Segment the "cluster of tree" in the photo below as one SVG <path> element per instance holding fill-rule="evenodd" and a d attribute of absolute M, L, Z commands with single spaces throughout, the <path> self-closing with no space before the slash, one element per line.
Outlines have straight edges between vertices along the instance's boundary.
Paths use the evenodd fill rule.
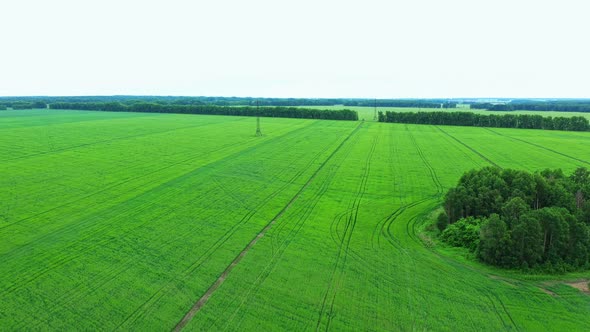
<path fill-rule="evenodd" d="M 517 128 L 556 130 L 579 131 L 586 131 L 590 130 L 590 125 L 588 119 L 579 116 L 567 117 L 544 117 L 540 115 L 507 114 L 501 115 L 492 114 L 488 115 L 477 114 L 470 112 L 398 112 L 386 111 L 385 113 L 379 112 L 378 122 L 406 123 L 417 124 L 448 125 L 486 127 Z"/>
<path fill-rule="evenodd" d="M 569 100 L 565 99 L 566 100 L 514 100 L 506 102 L 494 103 L 475 103 L 471 104 L 471 108 L 476 109 L 484 109 L 496 111 L 530 110 L 531 111 L 546 111 L 569 112 L 590 112 L 590 100 L 580 99 Z"/>
<path fill-rule="evenodd" d="M 7 108 L 11 108 L 15 110 L 33 109 L 36 108 L 46 108 L 47 106 L 44 102 L 38 101 L 4 101 L 4 102 L 0 104 L 0 109 L 2 110 L 6 110 Z"/>
<path fill-rule="evenodd" d="M 375 107 L 373 106 L 382 107 L 394 107 L 417 108 L 456 108 L 457 102 L 444 99 L 380 99 L 376 100 L 364 99 L 360 99 L 356 100 L 350 100 L 343 103 L 344 106 L 354 106 Z"/>
<path fill-rule="evenodd" d="M 454 246 L 466 247 L 473 251 L 481 261 L 504 268 L 540 269 L 555 272 L 559 272 L 590 268 L 590 194 L 590 172 L 585 168 L 578 168 L 568 177 L 560 170 L 546 170 L 534 173 L 509 169 L 501 170 L 490 166 L 479 170 L 472 170 L 462 176 L 457 186 L 447 192 L 444 201 L 444 212 L 439 215 L 437 225 L 442 232 L 441 237 L 444 241 Z"/>
<path fill-rule="evenodd" d="M 124 112 L 168 113 L 189 114 L 229 115 L 240 116 L 255 116 L 272 117 L 295 118 L 318 119 L 343 120 L 358 120 L 358 116 L 357 112 L 349 110 L 328 110 L 310 109 L 290 107 L 267 107 L 233 106 L 201 105 L 190 105 L 168 104 L 137 102 L 130 103 L 112 102 L 58 102 L 48 105 L 53 109 L 86 110 L 101 111 Z"/>

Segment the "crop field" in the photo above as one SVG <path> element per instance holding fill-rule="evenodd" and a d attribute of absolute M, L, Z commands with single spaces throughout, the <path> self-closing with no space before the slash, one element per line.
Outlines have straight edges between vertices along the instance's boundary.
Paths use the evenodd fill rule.
<path fill-rule="evenodd" d="M 443 194 L 466 170 L 490 165 L 531 170 L 560 167 L 567 173 L 580 166 L 590 167 L 590 133 L 531 130 L 393 124 L 368 121 L 333 121 L 261 118 L 263 137 L 255 137 L 256 119 L 247 117 L 42 110 L 0 111 L 0 330 L 164 330 L 209 331 L 396 330 L 585 331 L 590 325 L 590 296 L 557 279 L 589 279 L 590 272 L 561 276 L 530 276 L 483 266 L 465 258 L 461 252 L 433 245 L 421 232 L 433 210 L 439 207 Z"/>

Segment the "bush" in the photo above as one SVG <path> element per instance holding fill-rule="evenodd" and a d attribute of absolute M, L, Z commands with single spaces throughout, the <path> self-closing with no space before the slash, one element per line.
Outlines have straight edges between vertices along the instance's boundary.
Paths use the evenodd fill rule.
<path fill-rule="evenodd" d="M 480 238 L 480 228 L 481 220 L 471 217 L 461 219 L 447 227 L 443 232 L 441 236 L 443 241 L 453 246 L 469 248 L 468 249 L 474 253 L 479 244 Z"/>

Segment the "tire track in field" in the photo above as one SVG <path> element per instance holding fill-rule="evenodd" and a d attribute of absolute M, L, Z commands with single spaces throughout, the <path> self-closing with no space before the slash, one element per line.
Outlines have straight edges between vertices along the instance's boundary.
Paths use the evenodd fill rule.
<path fill-rule="evenodd" d="M 411 276 L 418 273 L 415 259 L 411 253 L 406 248 L 396 241 L 391 227 L 396 220 L 400 216 L 408 209 L 429 201 L 438 201 L 443 194 L 444 188 L 435 170 L 426 157 L 424 152 L 418 143 L 414 135 L 406 124 L 405 128 L 415 149 L 422 162 L 427 169 L 432 182 L 437 190 L 434 193 L 428 196 L 405 205 L 393 212 L 382 227 L 386 225 L 385 232 L 381 229 L 378 235 L 385 234 L 388 241 L 403 254 L 407 257 L 409 261 L 406 265 L 407 269 L 405 274 L 408 285 L 415 282 Z M 425 214 L 425 212 L 417 215 L 412 216 L 405 224 L 406 235 L 413 241 L 419 243 L 416 238 L 415 231 L 415 223 L 417 218 Z M 421 311 L 410 309 L 413 312 L 422 312 L 426 315 L 420 320 L 426 325 L 430 311 L 430 303 L 426 301 L 426 310 Z M 417 304 L 412 304 L 412 300 L 411 289 L 414 287 L 407 287 L 408 297 L 408 305 L 411 309 Z M 415 314 L 412 324 L 412 329 L 415 329 L 418 316 Z"/>
<path fill-rule="evenodd" d="M 545 150 L 559 155 L 579 162 L 590 165 L 590 162 L 569 155 L 538 144 L 522 139 L 511 136 L 505 135 L 488 128 L 483 128 L 499 136 L 514 140 L 540 148 Z"/>
<path fill-rule="evenodd" d="M 49 272 L 77 259 L 87 252 L 110 242 L 110 238 L 105 238 L 91 245 L 74 250 L 74 249 L 83 245 L 86 241 L 95 237 L 97 233 L 108 229 L 113 225 L 122 221 L 117 218 L 112 218 L 108 224 L 104 224 L 84 236 L 77 239 L 77 241 L 67 246 L 59 254 L 50 257 L 51 260 L 49 264 L 41 265 L 41 269 L 37 271 L 29 273 L 22 277 L 11 280 L 12 284 L 2 290 L 1 295 L 9 295 L 22 289 Z M 139 213 L 150 208 L 151 203 L 147 203 L 135 208 L 134 214 Z M 151 219 L 138 224 L 135 227 L 125 232 L 119 234 L 124 235 L 130 233 L 134 230 L 150 223 Z M 162 217 L 173 212 L 174 208 L 169 208 L 152 217 L 154 218 Z M 87 221 L 90 223 L 95 220 L 91 219 Z"/>
<path fill-rule="evenodd" d="M 97 246 L 108 243 L 108 239 L 89 247 L 84 249 L 77 252 L 79 254 L 69 257 L 65 256 L 64 259 L 60 258 L 60 264 L 54 264 L 46 268 L 53 269 L 65 264 L 81 255 L 84 252 L 97 247 Z M 259 206 L 263 205 L 286 187 L 292 184 L 293 180 L 296 178 L 308 167 L 322 154 L 320 153 L 316 157 L 309 161 L 308 165 L 299 171 L 291 180 L 286 183 L 278 190 L 270 196 L 265 199 Z M 220 240 L 224 240 L 218 244 L 219 240 L 212 248 L 211 246 L 206 253 L 207 257 L 202 260 L 201 259 L 204 255 L 199 257 L 199 259 L 197 262 L 201 261 L 201 263 L 213 254 L 213 252 L 226 241 L 229 232 L 234 233 L 236 225 L 234 225 Z M 164 287 L 150 297 L 147 302 L 149 302 L 155 298 L 156 300 L 165 294 L 161 294 L 157 297 L 158 293 L 163 290 L 166 286 Z M 252 211 L 247 214 L 243 217 L 241 221 L 242 223 L 248 220 L 252 217 L 256 211 Z M 159 214 L 162 216 L 172 212 L 174 208 L 171 208 Z M 36 279 L 43 275 L 47 271 L 43 271 L 40 274 L 36 275 L 34 279 Z M 147 223 L 138 224 L 134 229 L 139 228 Z M 133 231 L 133 229 L 126 231 L 120 235 L 124 235 Z M 140 306 L 132 315 L 137 314 L 135 313 L 144 306 Z M 88 235 L 84 238 L 92 238 L 93 235 Z M 300 136 L 289 138 L 291 140 L 296 139 Z M 108 228 L 108 225 L 105 226 L 100 229 Z M 289 149 L 285 145 L 284 150 Z M 189 267 L 193 269 L 194 264 Z M 215 246 L 214 250 L 211 249 Z M 207 209 L 204 206 L 203 209 Z M 176 239 L 180 241 L 182 239 Z M 195 269 L 199 267 L 197 266 Z"/>
<path fill-rule="evenodd" d="M 293 176 L 278 189 L 261 201 L 253 208 L 245 208 L 250 211 L 237 223 L 231 226 L 213 245 L 206 249 L 204 253 L 198 257 L 196 261 L 193 263 L 182 273 L 185 278 L 196 271 L 199 268 L 221 247 L 235 234 L 242 225 L 246 223 L 267 203 L 290 185 L 295 185 L 295 180 L 299 178 L 319 157 L 329 149 L 329 145 L 325 149 L 320 152 L 305 165 L 298 170 Z M 119 325 L 117 329 L 122 329 L 123 326 L 131 324 L 145 315 L 150 307 L 154 305 L 157 301 L 163 297 L 168 289 L 174 285 L 173 282 L 166 284 L 156 291 L 145 303 L 140 306 Z M 288 144 L 282 144 L 283 150 L 290 149 Z M 297 139 L 299 137 L 293 137 L 289 140 Z"/>
<path fill-rule="evenodd" d="M 50 212 L 79 202 L 83 200 L 108 191 L 132 181 L 147 177 L 173 167 L 184 164 L 199 158 L 203 158 L 214 153 L 217 153 L 235 146 L 241 145 L 245 142 L 235 142 L 224 145 L 219 148 L 204 153 L 200 152 L 180 161 L 173 163 L 149 172 L 144 173 L 141 175 L 133 177 L 127 179 L 113 184 L 94 192 L 71 201 L 51 208 L 46 210 L 18 220 L 0 227 L 1 230 L 14 225 Z M 197 169 L 209 167 L 220 162 L 248 152 L 260 147 L 268 144 L 273 141 L 314 126 L 317 122 L 293 130 L 269 140 L 253 145 L 224 157 L 203 165 L 178 177 L 180 177 L 197 170 Z M 145 184 L 142 184 L 138 187 L 145 186 Z M 153 182 L 158 181 L 156 178 Z M 254 137 L 252 141 L 256 140 Z"/>
<path fill-rule="evenodd" d="M 434 169 L 426 157 L 422 149 L 416 140 L 416 138 L 407 125 L 405 127 L 408 132 L 411 141 L 422 162 L 427 169 L 431 180 L 437 190 L 429 196 L 409 204 L 408 208 L 413 207 L 431 200 L 439 200 L 443 193 L 443 187 Z M 406 279 L 410 285 L 412 282 L 415 286 L 415 281 L 412 275 L 416 275 L 418 272 L 415 259 L 412 255 L 406 254 L 409 259 L 408 270 L 406 270 Z M 430 303 L 426 301 L 425 304 L 428 309 L 421 311 L 415 310 L 416 304 L 412 302 L 413 297 L 411 293 L 411 289 L 416 287 L 407 287 L 408 299 L 408 304 L 413 312 L 425 312 L 426 316 L 422 320 L 425 325 L 430 311 Z M 415 236 L 410 230 L 410 224 L 419 216 L 414 214 L 405 224 L 406 234 L 410 240 L 416 241 Z M 395 239 L 391 227 L 396 218 L 391 220 L 387 228 L 388 239 Z M 415 315 L 412 324 L 412 329 L 416 329 L 416 321 L 419 316 Z M 398 214 L 398 218 L 400 216 L 407 209 L 403 209 L 402 213 Z"/>
<path fill-rule="evenodd" d="M 430 163 L 425 156 L 423 151 L 418 144 L 414 136 L 411 132 L 406 125 L 406 129 L 408 132 L 413 144 L 417 151 L 419 156 L 423 163 L 428 169 L 431 178 L 436 187 L 436 192 L 433 196 L 438 197 L 442 195 L 443 191 L 443 187 L 434 169 Z"/>
<path fill-rule="evenodd" d="M 499 299 L 495 293 L 488 289 L 484 287 L 480 286 L 474 286 L 477 291 L 483 295 L 489 300 L 490 306 L 493 311 L 502 323 L 503 326 L 508 330 L 509 330 L 510 325 L 506 323 L 502 316 L 501 312 L 496 305 L 495 301 L 492 298 L 491 294 L 496 298 L 502 307 L 503 312 L 508 316 L 513 326 L 518 330 L 518 327 L 501 299 Z M 454 259 L 448 257 L 441 254 L 435 250 L 428 248 L 427 249 L 439 259 L 444 262 L 449 266 L 455 269 L 457 272 L 453 274 L 453 277 L 460 278 L 461 274 L 461 270 L 469 270 L 469 271 L 482 276 L 489 277 L 489 275 L 479 270 L 469 266 L 460 263 Z M 533 283 L 525 282 L 533 286 L 537 286 Z"/>
<path fill-rule="evenodd" d="M 379 221 L 375 226 L 372 233 L 371 242 L 372 248 L 377 251 L 381 246 L 381 239 L 383 236 L 393 248 L 398 251 L 401 256 L 401 261 L 407 262 L 400 266 L 401 270 L 397 271 L 401 276 L 405 276 L 406 283 L 407 299 L 411 299 L 410 286 L 414 281 L 411 275 L 416 275 L 417 271 L 416 260 L 413 253 L 396 240 L 391 227 L 397 219 L 409 209 L 433 198 L 436 194 L 429 197 L 407 203 L 402 197 L 401 206 Z M 395 279 L 392 277 L 382 275 L 375 267 L 369 265 L 368 268 L 378 275 L 380 275 L 380 279 L 385 282 L 389 282 L 393 284 L 399 282 L 399 277 Z M 429 163 L 425 163 L 428 169 L 438 193 L 441 186 L 436 175 L 432 176 L 434 170 L 431 168 Z M 412 143 L 418 151 L 417 143 L 406 125 L 406 130 L 411 139 Z M 391 158 L 392 153 L 390 152 L 389 156 L 392 174 L 395 174 L 394 164 Z M 360 263 L 365 261 L 361 258 L 356 258 Z M 414 326 L 418 317 L 416 316 L 412 324 Z M 408 302 L 408 307 L 413 307 L 412 302 Z M 411 312 L 416 312 L 418 311 L 410 309 Z M 421 319 L 425 322 L 427 317 Z M 391 142 L 392 146 L 395 146 L 392 140 Z"/>
<path fill-rule="evenodd" d="M 85 252 L 92 249 L 102 243 L 98 243 L 93 246 L 88 247 L 83 250 L 78 250 L 75 255 L 67 255 L 66 251 L 62 256 L 52 257 L 57 260 L 50 265 L 43 266 L 43 269 L 35 273 L 28 274 L 24 280 L 13 280 L 12 285 L 4 289 L 3 293 L 8 294 L 12 293 L 24 287 L 42 276 L 49 271 L 65 264 L 81 256 Z M 78 223 L 73 223 L 65 227 L 42 236 L 41 239 L 49 237 L 50 235 L 76 228 L 93 222 L 91 217 L 82 224 Z M 259 147 L 273 140 L 269 140 L 238 152 L 229 156 L 213 162 L 213 164 L 221 163 L 234 157 L 242 154 Z M 177 177 L 148 191 L 141 194 L 142 196 L 154 191 L 168 184 L 189 176 L 203 167 L 198 168 Z M 100 227 L 96 227 L 92 233 L 87 234 L 86 238 L 91 238 L 94 234 L 99 233 L 117 222 L 116 218 L 107 223 L 103 223 Z M 12 256 L 23 250 L 28 246 L 39 240 L 39 237 L 32 242 L 22 245 L 2 255 L 4 258 Z M 67 248 L 72 248 L 80 243 L 80 241 L 70 244 Z M 281 137 L 293 132 L 310 127 L 308 126 L 297 129 L 284 135 L 278 136 Z M 168 168 L 175 165 L 170 165 L 163 168 Z M 127 203 L 123 202 L 117 205 L 123 205 Z M 140 208 L 147 209 L 147 205 Z M 107 211 L 113 208 L 108 208 Z M 239 143 L 234 143 L 234 145 Z"/>
<path fill-rule="evenodd" d="M 0 227 L 0 230 L 13 226 L 17 224 L 53 211 L 84 200 L 94 196 L 108 191 L 126 183 L 155 174 L 169 168 L 182 164 L 186 162 L 201 157 L 197 155 L 166 166 L 142 175 L 119 182 L 95 192 L 58 206 L 16 221 L 12 223 Z M 21 249 L 38 241 L 60 232 L 66 231 L 70 229 L 79 226 L 79 224 L 71 224 L 67 226 L 45 234 L 28 243 L 21 245 L 16 248 L 1 255 L 0 257 L 10 256 L 15 251 Z M 193 170 L 171 179 L 154 188 L 160 187 L 186 176 L 196 170 Z M 159 181 L 159 179 L 154 179 L 154 180 L 142 183 L 127 190 L 131 191 Z M 209 154 L 221 151 L 226 148 L 229 148 L 240 143 L 233 143 L 207 153 Z M 154 190 L 153 188 L 145 192 L 141 192 L 140 196 L 146 193 Z M 215 163 L 219 162 L 221 160 L 217 160 L 212 162 Z M 113 208 L 112 207 L 101 211 L 109 210 Z M 201 167 L 208 166 L 208 164 L 203 166 Z"/>
<path fill-rule="evenodd" d="M 306 188 L 311 184 L 318 174 L 332 158 L 361 127 L 364 122 L 360 122 L 355 129 L 351 131 L 351 132 L 322 163 L 315 171 L 307 181 L 300 189 L 275 217 L 262 229 L 234 259 L 226 268 L 217 279 L 197 302 L 192 307 L 178 323 L 175 327 L 173 331 L 179 331 L 183 329 L 206 303 L 213 294 L 223 283 L 229 274 L 233 269 L 256 243 L 284 214 L 297 200 Z"/>
<path fill-rule="evenodd" d="M 280 223 L 275 229 L 275 234 L 271 240 L 272 248 L 272 253 L 271 260 L 259 274 L 244 296 L 240 296 L 242 300 L 229 319 L 224 323 L 224 331 L 234 319 L 236 315 L 252 293 L 256 293 L 260 287 L 272 272 L 291 243 L 290 239 L 297 235 L 305 224 L 321 198 L 329 187 L 335 175 L 341 164 L 337 164 L 331 166 L 326 177 L 323 181 L 319 189 L 310 200 L 311 203 L 304 206 L 293 212 L 293 215 L 298 216 L 294 225 L 288 233 L 284 240 L 276 243 L 277 248 L 275 251 L 275 238 L 279 238 L 288 221 Z M 348 156 L 354 143 L 350 143 L 346 148 L 340 150 L 344 155 L 344 159 Z M 213 321 L 209 329 L 212 329 L 217 320 Z M 358 135 L 352 139 L 358 140 Z M 230 304 L 237 300 L 236 297 Z"/>
<path fill-rule="evenodd" d="M 348 257 L 350 244 L 357 221 L 361 202 L 366 191 L 371 165 L 371 161 L 377 145 L 377 136 L 373 141 L 365 163 L 364 169 L 357 192 L 349 208 L 350 212 L 345 224 L 342 238 L 341 239 L 337 256 L 326 291 L 324 294 L 316 326 L 316 331 L 320 329 L 324 313 L 327 317 L 327 320 L 325 329 L 328 330 L 332 320 L 335 300 L 345 274 L 345 270 L 346 262 Z M 326 305 L 329 300 L 329 306 Z M 336 230 L 339 228 L 336 225 Z"/>
<path fill-rule="evenodd" d="M 86 124 L 90 122 L 96 122 L 114 120 L 125 120 L 139 118 L 144 118 L 153 117 L 153 115 L 148 113 L 143 113 L 147 115 L 131 116 L 119 116 L 114 118 L 110 117 L 106 118 L 102 117 L 100 118 L 96 118 L 84 119 L 87 115 L 80 114 L 77 121 L 69 121 L 53 123 L 42 123 L 24 126 L 0 127 L 0 131 L 8 130 L 12 130 L 25 129 L 37 127 L 56 126 L 82 123 Z M 13 117 L 18 119 L 35 117 L 41 120 L 46 119 L 48 116 L 53 117 L 60 116 L 58 115 L 50 114 L 51 110 L 45 114 L 36 113 L 24 116 Z M 7 125 L 14 124 L 19 124 L 19 122 L 10 121 L 12 122 Z M 31 119 L 26 119 L 27 121 L 31 121 Z"/>
<path fill-rule="evenodd" d="M 107 284 L 116 278 L 120 274 L 131 268 L 138 258 L 134 256 L 119 264 L 121 267 L 115 268 L 92 280 L 93 288 L 91 288 L 91 292 Z M 68 257 L 66 254 L 64 257 L 59 256 L 59 264 L 52 264 L 46 268 L 50 270 L 57 268 L 77 258 L 87 251 L 91 250 L 104 245 L 108 245 L 110 239 L 106 238 L 92 245 L 77 251 L 76 255 Z M 81 284 L 76 287 L 69 290 L 52 302 L 56 304 L 64 306 L 70 304 L 86 295 L 79 289 L 86 284 Z M 134 234 L 135 231 L 150 223 L 152 219 L 157 220 L 175 212 L 175 207 L 170 207 L 153 216 L 150 220 L 136 224 L 132 227 L 122 232 L 117 233 L 117 237 L 126 237 L 127 234 Z M 182 240 L 184 238 L 176 238 L 165 243 L 161 248 L 165 248 Z M 77 240 L 84 243 L 87 239 L 95 238 L 93 233 Z M 57 311 L 60 306 L 54 306 L 53 309 L 49 308 L 49 315 Z M 213 203 L 208 204 L 210 205 L 201 206 L 201 210 L 195 211 L 207 210 Z M 45 271 L 35 278 L 36 279 L 48 271 Z"/>
<path fill-rule="evenodd" d="M 508 317 L 510 321 L 516 330 L 518 331 L 518 327 L 512 317 L 510 313 L 507 309 L 503 301 L 499 298 L 497 294 L 494 293 L 493 295 L 494 295 L 500 304 L 504 312 Z"/>
<path fill-rule="evenodd" d="M 442 196 L 444 188 L 437 175 L 434 169 L 419 146 L 415 138 L 415 137 L 406 124 L 405 128 L 408 133 L 409 137 L 421 160 L 428 170 L 429 175 L 436 189 L 435 193 L 425 198 L 403 205 L 394 211 L 381 222 L 377 224 L 373 232 L 373 239 L 376 235 L 378 244 L 380 244 L 380 236 L 383 234 L 388 235 L 389 242 L 395 238 L 391 230 L 391 226 L 400 215 L 404 213 L 406 209 L 410 208 L 429 200 L 438 199 Z M 402 246 L 398 244 L 398 249 L 404 250 Z M 409 230 L 407 230 L 407 231 L 409 235 Z"/>
<path fill-rule="evenodd" d="M 400 199 L 400 208 L 397 209 L 390 214 L 378 221 L 372 233 L 371 240 L 371 245 L 372 249 L 376 249 L 375 241 L 377 243 L 377 247 L 380 246 L 380 238 L 386 223 L 392 218 L 397 218 L 397 215 L 403 207 L 407 205 L 404 195 Z M 397 172 L 395 168 L 395 162 L 393 158 L 397 151 L 397 145 L 393 139 L 393 134 L 388 135 L 389 141 L 389 145 L 391 146 L 391 150 L 388 154 L 388 162 L 391 175 L 394 179 L 394 190 L 397 183 L 396 178 Z"/>
<path fill-rule="evenodd" d="M 492 165 L 500 169 L 504 169 L 503 168 L 490 159 L 485 156 L 475 149 L 458 139 L 444 130 L 438 126 L 433 126 L 436 128 L 444 134 L 456 141 L 470 150 Z"/>
<path fill-rule="evenodd" d="M 477 289 L 484 294 L 490 302 L 495 314 L 502 323 L 502 324 L 506 330 L 511 330 L 514 328 L 517 332 L 519 329 L 503 302 L 498 296 L 497 294 L 491 291 L 481 288 Z M 503 312 L 508 317 L 509 323 L 501 316 Z M 493 298 L 495 298 L 499 304 L 501 308 L 498 308 Z"/>
<path fill-rule="evenodd" d="M 244 119 L 238 119 L 225 122 L 213 123 L 201 123 L 197 125 L 186 126 L 170 129 L 159 131 L 125 136 L 104 140 L 86 143 L 52 150 L 48 151 L 35 153 L 9 159 L 0 160 L 0 162 L 8 162 L 18 160 L 25 159 L 42 155 L 46 155 L 72 150 L 83 147 L 85 147 L 118 141 L 135 138 L 156 135 L 174 131 L 179 130 L 194 128 L 210 125 L 223 124 L 232 122 L 236 122 L 246 120 Z"/>
<path fill-rule="evenodd" d="M 281 242 L 271 256 L 270 261 L 259 274 L 246 293 L 241 297 L 241 301 L 230 317 L 226 320 L 225 325 L 226 326 L 234 320 L 237 313 L 245 303 L 252 293 L 256 293 L 260 287 L 272 272 L 282 257 L 291 242 L 290 238 L 297 235 L 301 229 L 302 229 L 321 197 L 327 189 L 328 185 L 323 185 L 314 197 L 311 204 L 308 205 L 302 209 L 298 210 L 298 217 L 293 228 L 289 231 L 285 240 Z"/>
<path fill-rule="evenodd" d="M 275 252 L 273 244 L 272 256 L 270 261 L 260 273 L 255 281 L 249 288 L 245 295 L 241 297 L 242 300 L 229 319 L 224 322 L 224 331 L 234 319 L 240 309 L 246 302 L 252 293 L 256 293 L 260 287 L 266 280 L 274 270 L 289 246 L 291 242 L 291 238 L 295 237 L 303 227 L 311 214 L 321 199 L 323 195 L 329 188 L 336 173 L 343 163 L 338 163 L 328 168 L 328 174 L 322 182 L 319 190 L 309 200 L 311 203 L 292 213 L 298 217 L 294 225 L 283 240 L 277 244 L 277 249 Z M 346 159 L 352 150 L 354 143 L 350 143 L 345 149 L 341 149 L 342 158 Z M 286 226 L 286 222 L 279 224 L 273 237 L 273 242 L 275 237 L 279 238 L 282 231 Z M 208 329 L 212 329 L 216 321 L 214 321 Z M 353 138 L 354 142 L 358 141 L 358 135 Z M 230 303 L 231 305 L 237 298 Z"/>
<path fill-rule="evenodd" d="M 340 154 L 342 154 L 344 159 L 350 154 L 352 146 L 354 146 L 358 140 L 358 135 L 353 136 L 350 141 L 344 148 L 340 150 Z M 271 243 L 274 249 L 275 241 L 275 239 L 279 239 L 281 235 L 282 230 L 286 227 L 287 223 L 283 222 L 276 227 L 274 232 L 275 236 L 273 238 Z M 331 184 L 331 179 L 336 171 L 340 168 L 341 164 L 337 164 L 339 165 L 333 166 L 329 169 L 329 173 L 328 177 Z M 275 244 L 278 246 L 280 243 Z M 308 165 L 308 167 L 312 165 Z"/>

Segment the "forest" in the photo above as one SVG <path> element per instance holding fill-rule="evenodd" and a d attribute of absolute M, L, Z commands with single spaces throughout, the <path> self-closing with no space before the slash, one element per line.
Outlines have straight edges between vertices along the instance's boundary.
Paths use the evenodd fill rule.
<path fill-rule="evenodd" d="M 373 100 L 367 99 L 362 99 L 360 100 L 356 100 L 344 101 L 342 104 L 345 106 L 352 106 L 375 107 L 393 107 L 416 108 L 456 108 L 458 102 L 445 99 L 377 99 Z"/>
<path fill-rule="evenodd" d="M 94 103 L 101 102 L 119 102 L 127 104 L 144 102 L 164 104 L 193 105 L 241 106 L 256 106 L 257 102 L 261 106 L 325 106 L 342 105 L 345 100 L 320 98 L 316 99 L 308 98 L 265 98 L 243 97 L 227 97 L 205 96 L 144 96 L 122 95 L 116 95 L 112 96 L 36 96 L 14 97 L 0 97 L 0 105 L 4 105 L 10 107 L 15 103 L 41 103 L 46 104 L 66 102 L 71 103 L 90 102 Z"/>
<path fill-rule="evenodd" d="M 0 97 L 0 105 L 5 105 L 11 108 L 14 103 L 39 103 L 46 104 L 66 102 L 68 103 L 77 102 L 90 102 L 94 103 L 101 102 L 119 102 L 127 104 L 146 102 L 150 103 L 188 105 L 244 106 L 333 106 L 340 105 L 344 106 L 395 107 L 438 108 L 454 108 L 458 102 L 445 99 L 376 99 L 354 98 L 269 98 L 202 96 L 135 96 L 117 95 L 115 96 L 63 96 L 11 97 Z"/>
<path fill-rule="evenodd" d="M 48 105 L 52 109 L 87 110 L 100 111 L 123 112 L 167 113 L 184 114 L 232 115 L 233 116 L 255 116 L 289 118 L 321 119 L 340 120 L 358 120 L 358 115 L 356 111 L 346 110 L 324 110 L 274 106 L 276 107 L 264 107 L 260 108 L 247 106 L 228 106 L 206 105 L 187 105 L 138 102 L 125 104 L 120 102 L 58 102 Z"/>
<path fill-rule="evenodd" d="M 514 128 L 529 129 L 563 130 L 570 131 L 586 131 L 590 130 L 590 126 L 589 122 L 586 118 L 578 116 L 568 117 L 544 117 L 540 115 L 513 114 L 497 115 L 493 114 L 487 115 L 476 114 L 471 112 L 400 112 L 385 111 L 387 112 L 379 112 L 378 121 L 382 122 L 416 124 L 447 125 L 485 127 Z"/>
<path fill-rule="evenodd" d="M 447 191 L 444 200 L 444 211 L 438 216 L 437 223 L 443 241 L 453 246 L 469 248 L 483 262 L 504 268 L 535 269 L 551 272 L 563 272 L 590 268 L 590 172 L 585 168 L 579 168 L 567 177 L 560 169 L 552 170 L 548 169 L 534 173 L 518 170 L 487 167 L 482 169 L 468 171 L 460 179 L 457 186 Z"/>
<path fill-rule="evenodd" d="M 517 110 L 540 111 L 574 112 L 590 112 L 590 101 L 586 99 L 574 99 L 570 100 L 566 99 L 550 100 L 546 101 L 542 100 L 516 99 L 508 102 L 492 103 L 479 103 L 477 102 L 470 105 L 471 109 L 483 109 L 495 111 L 510 111 Z"/>

